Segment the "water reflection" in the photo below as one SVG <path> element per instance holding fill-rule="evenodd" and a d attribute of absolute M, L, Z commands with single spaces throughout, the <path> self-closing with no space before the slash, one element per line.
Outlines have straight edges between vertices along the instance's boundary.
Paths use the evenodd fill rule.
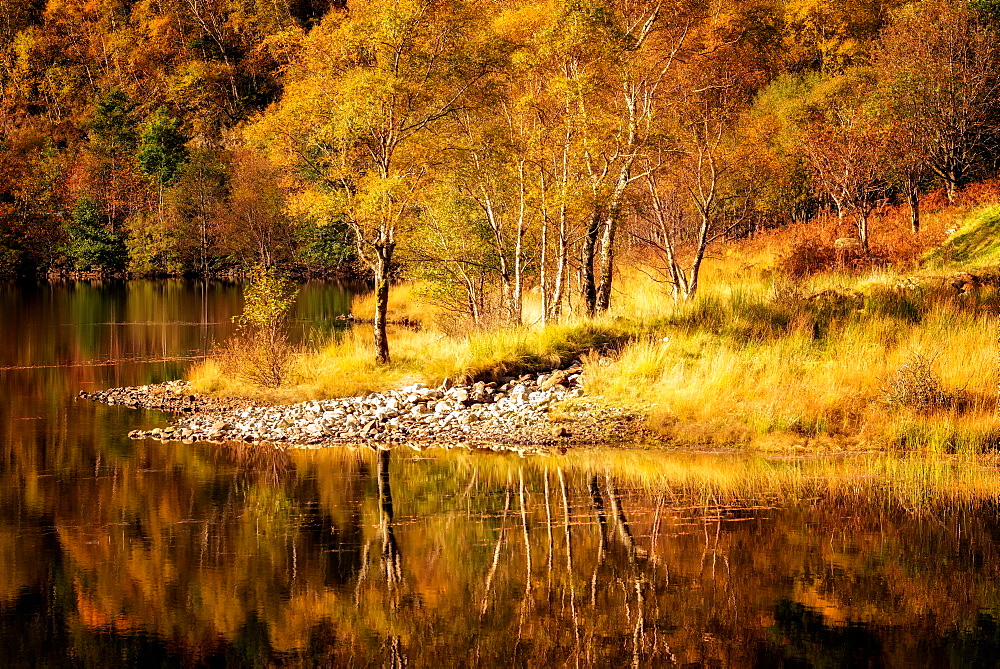
<path fill-rule="evenodd" d="M 638 451 L 586 452 L 534 459 L 477 453 L 350 450 L 283 452 L 265 448 L 130 442 L 122 436 L 133 427 L 165 419 L 155 414 L 71 401 L 80 383 L 149 382 L 177 372 L 179 361 L 83 366 L 123 352 L 145 358 L 160 350 L 172 356 L 196 354 L 205 339 L 202 313 L 222 324 L 238 307 L 238 293 L 219 287 L 206 312 L 196 286 L 145 308 L 137 303 L 172 293 L 138 285 L 139 294 L 109 292 L 110 307 L 82 288 L 67 296 L 56 289 L 0 304 L 25 306 L 17 326 L 41 341 L 1 341 L 3 366 L 29 368 L 0 370 L 0 651 L 6 662 L 38 664 L 370 664 L 384 666 L 502 665 L 873 666 L 991 666 L 1000 646 L 1000 526 L 997 522 L 998 470 L 994 462 L 900 457 L 781 460 L 747 456 Z M 88 323 L 117 309 L 118 338 L 87 340 Z M 44 360 L 69 361 L 79 366 L 31 367 Z M 189 322 L 198 326 L 138 325 L 142 323 Z M 207 325 L 210 339 L 225 325 Z M 77 294 L 90 306 L 73 305 Z"/>

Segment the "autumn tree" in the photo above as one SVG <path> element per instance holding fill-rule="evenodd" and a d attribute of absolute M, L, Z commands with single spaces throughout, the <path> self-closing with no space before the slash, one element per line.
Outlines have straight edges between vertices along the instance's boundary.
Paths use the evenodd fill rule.
<path fill-rule="evenodd" d="M 810 68 L 828 75 L 835 75 L 852 66 L 866 61 L 868 49 L 885 23 L 889 9 L 901 5 L 903 0 L 788 0 L 775 9 L 782 19 L 782 38 L 786 46 L 785 57 L 794 70 Z"/>
<path fill-rule="evenodd" d="M 659 262 L 653 263 L 662 280 L 669 285 L 674 299 L 692 299 L 698 291 L 702 265 L 711 246 L 738 234 L 749 217 L 754 180 L 748 176 L 748 155 L 740 150 L 736 128 L 739 114 L 745 103 L 746 91 L 728 69 L 716 62 L 687 63 L 679 96 L 663 120 L 657 140 L 658 155 L 649 156 L 644 178 L 645 194 L 636 206 L 639 213 L 630 230 L 633 238 L 652 251 Z"/>
<path fill-rule="evenodd" d="M 581 162 L 589 188 L 589 209 L 582 245 L 583 299 L 588 315 L 609 308 L 613 278 L 615 237 L 622 218 L 625 195 L 630 186 L 641 177 L 634 169 L 644 151 L 647 137 L 655 123 L 656 115 L 663 107 L 664 81 L 684 49 L 695 18 L 685 4 L 594 4 L 570 5 L 557 33 L 563 45 L 566 85 L 572 93 L 568 110 L 573 115 L 580 144 Z"/>
<path fill-rule="evenodd" d="M 885 188 L 888 159 L 888 130 L 873 107 L 869 92 L 873 87 L 873 72 L 866 70 L 856 70 L 819 83 L 804 101 L 796 116 L 799 148 L 811 169 L 816 187 L 832 201 L 841 220 L 848 215 L 853 215 L 859 243 L 867 250 L 869 244 L 869 218 Z"/>
<path fill-rule="evenodd" d="M 521 324 L 523 295 L 534 244 L 528 235 L 538 227 L 540 209 L 538 183 L 539 168 L 537 146 L 539 127 L 534 110 L 524 109 L 514 95 L 506 96 L 478 114 L 462 114 L 458 121 L 461 160 L 454 164 L 455 174 L 449 180 L 463 197 L 474 204 L 477 214 L 472 220 L 485 223 L 480 229 L 488 232 L 483 240 L 490 249 L 491 269 L 500 288 L 500 301 L 507 322 L 517 325 Z M 505 88 L 508 95 L 515 81 L 507 80 Z M 464 226 L 472 232 L 478 227 L 474 224 Z"/>
<path fill-rule="evenodd" d="M 953 199 L 985 157 L 995 138 L 1000 59 L 997 32 L 966 3 L 956 0 L 924 0 L 900 9 L 882 35 L 877 48 L 877 67 L 886 89 L 887 100 L 896 121 L 923 151 L 929 167 L 944 184 L 949 200 Z"/>
<path fill-rule="evenodd" d="M 165 195 L 165 203 L 169 216 L 178 232 L 178 244 L 188 257 L 191 265 L 206 274 L 212 266 L 215 237 L 214 232 L 224 232 L 226 219 L 222 214 L 228 210 L 227 201 L 230 173 L 230 155 L 206 148 L 196 148 L 188 153 L 175 180 Z M 266 184 L 270 189 L 274 184 Z"/>
<path fill-rule="evenodd" d="M 236 153 L 232 161 L 228 178 L 228 194 L 212 213 L 216 235 L 220 247 L 238 266 L 258 265 L 266 269 L 285 264 L 291 259 L 295 236 L 295 220 L 287 214 L 285 203 L 287 194 L 281 183 L 280 171 L 266 157 L 255 152 L 245 150 Z"/>
<path fill-rule="evenodd" d="M 376 307 L 374 334 L 377 361 L 388 362 L 387 303 L 395 251 L 418 213 L 419 197 L 428 180 L 441 140 L 433 132 L 459 108 L 470 89 L 486 72 L 485 64 L 477 59 L 479 51 L 470 39 L 480 33 L 474 8 L 459 0 L 413 0 L 401 2 L 370 0 L 330 14 L 306 38 L 301 55 L 290 72 L 282 100 L 251 133 L 276 148 L 279 160 L 297 175 L 300 198 L 311 209 L 325 211 L 329 221 L 343 220 L 352 228 L 359 257 L 370 267 L 375 279 Z"/>
<path fill-rule="evenodd" d="M 490 323 L 496 301 L 492 299 L 499 266 L 496 250 L 496 234 L 479 205 L 446 182 L 432 190 L 424 200 L 424 205 L 415 231 L 421 242 L 411 250 L 410 276 L 428 283 L 423 295 L 442 309 L 459 328 L 471 322 L 475 327 Z"/>

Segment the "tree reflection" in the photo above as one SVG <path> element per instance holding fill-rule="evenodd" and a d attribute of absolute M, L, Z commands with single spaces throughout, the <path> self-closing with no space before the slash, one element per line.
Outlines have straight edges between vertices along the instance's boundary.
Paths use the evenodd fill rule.
<path fill-rule="evenodd" d="M 103 658 L 111 638 L 132 658 L 165 656 L 196 664 L 223 659 L 259 665 L 314 660 L 387 666 L 463 664 L 795 664 L 832 656 L 863 663 L 904 664 L 923 659 L 910 650 L 933 638 L 927 662 L 982 657 L 997 639 L 988 622 L 1000 606 L 1000 537 L 995 502 L 988 500 L 917 514 L 888 495 L 864 503 L 828 493 L 804 503 L 768 504 L 755 499 L 707 506 L 704 495 L 638 482 L 619 470 L 567 458 L 537 459 L 339 450 L 307 452 L 139 442 L 129 454 L 106 448 L 71 476 L 46 476 L 18 445 L 1 475 L 9 490 L 13 475 L 32 481 L 31 510 L 0 525 L 1 537 L 47 559 L 28 561 L 16 550 L 0 550 L 3 643 L 14 643 L 13 615 L 29 622 L 31 643 L 71 645 L 81 657 Z M 50 631 L 53 619 L 67 632 L 58 638 Z"/>

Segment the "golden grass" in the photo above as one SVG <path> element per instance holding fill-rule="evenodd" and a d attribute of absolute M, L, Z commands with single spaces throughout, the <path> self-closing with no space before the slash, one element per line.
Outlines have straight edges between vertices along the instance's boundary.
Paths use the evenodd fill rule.
<path fill-rule="evenodd" d="M 407 328 L 392 328 L 390 334 L 392 362 L 388 365 L 377 365 L 370 326 L 359 326 L 348 331 L 322 347 L 300 353 L 284 387 L 273 392 L 240 384 L 226 376 L 214 361 L 199 363 L 188 374 L 197 391 L 258 398 L 266 401 L 293 400 L 362 395 L 372 392 L 402 387 L 417 381 L 436 386 L 445 379 L 497 378 L 535 368 L 550 369 L 555 366 L 566 364 L 583 353 L 623 341 L 634 333 L 608 319 L 535 327 L 527 326 L 497 330 L 474 330 L 462 336 L 446 336 L 431 330 L 414 330 Z"/>
<path fill-rule="evenodd" d="M 765 272 L 752 281 L 737 260 L 717 261 L 715 274 L 744 273 L 741 282 L 713 281 L 696 301 L 676 305 L 638 272 L 620 284 L 628 293 L 615 310 L 633 314 L 628 321 L 613 313 L 600 319 L 495 330 L 476 330 L 452 337 L 430 330 L 392 329 L 392 364 L 376 366 L 369 326 L 358 326 L 322 347 L 300 354 L 286 386 L 274 392 L 242 386 L 225 377 L 212 360 L 197 366 L 190 375 L 198 390 L 281 401 L 356 395 L 405 386 L 417 380 L 434 386 L 446 378 L 491 378 L 564 363 L 592 349 L 610 350 L 611 357 L 586 356 L 585 390 L 611 404 L 624 404 L 648 412 L 650 426 L 664 437 L 683 444 L 790 449 L 926 448 L 947 452 L 980 450 L 1000 446 L 1000 421 L 997 414 L 1000 313 L 1000 294 L 986 286 L 973 298 L 958 297 L 950 287 L 934 284 L 900 287 L 899 277 L 884 270 L 860 276 L 818 276 L 798 286 L 798 296 L 785 294 Z M 966 406 L 923 412 L 891 406 L 886 401 L 885 382 L 916 353 L 932 359 L 943 387 L 969 396 Z M 829 302 L 803 300 L 801 296 L 833 285 L 846 298 Z"/>
<path fill-rule="evenodd" d="M 437 319 L 441 317 L 441 309 L 432 302 L 424 298 L 428 286 L 419 282 L 412 282 L 406 281 L 392 286 L 389 295 L 387 312 L 389 321 L 398 323 L 402 322 L 416 324 L 423 327 L 431 327 Z M 352 315 L 361 320 L 373 322 L 375 314 L 375 301 L 374 292 L 357 295 L 352 302 Z"/>
<path fill-rule="evenodd" d="M 652 405 L 651 425 L 663 434 L 683 442 L 721 445 L 735 443 L 816 445 L 817 439 L 841 448 L 877 445 L 924 446 L 949 451 L 1000 446 L 1000 422 L 996 413 L 1000 323 L 994 290 L 984 287 L 978 297 L 962 298 L 946 287 L 898 287 L 899 277 L 883 272 L 862 277 L 841 277 L 842 300 L 826 303 L 776 296 L 766 282 L 707 291 L 694 303 L 676 307 L 650 329 L 650 336 L 627 345 L 610 366 L 590 359 L 584 370 L 588 391 L 615 403 Z M 925 414 L 888 406 L 883 389 L 887 380 L 916 353 L 931 358 L 945 388 L 968 393 L 968 406 Z M 807 292 L 831 281 L 828 275 L 802 287 Z"/>
<path fill-rule="evenodd" d="M 706 266 L 698 299 L 676 304 L 635 258 L 621 268 L 611 312 L 596 320 L 570 314 L 566 323 L 539 325 L 540 301 L 536 291 L 526 292 L 525 325 L 514 328 L 476 329 L 449 335 L 433 330 L 442 313 L 425 299 L 426 291 L 420 284 L 403 284 L 391 290 L 390 319 L 422 323 L 420 331 L 396 327 L 390 334 L 392 364 L 376 367 L 369 326 L 359 326 L 336 340 L 301 354 L 285 388 L 269 393 L 233 384 L 210 362 L 197 366 L 190 375 L 200 391 L 289 399 L 355 395 L 402 386 L 417 380 L 434 385 L 443 379 L 496 377 L 567 362 L 594 349 L 614 352 L 613 360 L 589 356 L 585 366 L 586 390 L 612 404 L 625 404 L 649 411 L 651 428 L 681 444 L 748 445 L 765 448 L 926 448 L 948 452 L 1000 448 L 997 363 L 1000 359 L 1000 290 L 985 285 L 972 295 L 959 296 L 935 268 L 921 269 L 905 263 L 857 274 L 836 271 L 793 282 L 774 268 L 805 228 L 794 227 L 720 249 Z M 930 195 L 924 209 L 925 230 L 919 239 L 906 241 L 904 208 L 888 212 L 872 231 L 900 247 L 930 245 L 971 211 L 978 211 L 997 195 L 995 183 L 970 190 L 965 204 L 950 205 Z M 889 405 L 883 388 L 896 371 L 916 354 L 929 358 L 945 389 L 968 396 L 964 405 L 921 411 Z M 370 297 L 355 300 L 355 313 L 364 319 L 374 307 Z M 826 289 L 837 293 L 831 299 L 808 299 Z"/>

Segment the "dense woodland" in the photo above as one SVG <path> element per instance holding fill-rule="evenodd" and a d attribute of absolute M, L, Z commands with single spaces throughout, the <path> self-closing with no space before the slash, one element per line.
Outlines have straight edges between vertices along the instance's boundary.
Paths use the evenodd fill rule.
<path fill-rule="evenodd" d="M 381 302 L 399 268 L 438 287 L 439 299 L 474 319 L 519 322 L 525 291 L 540 291 L 545 317 L 557 320 L 571 296 L 589 314 L 609 306 L 616 251 L 640 249 L 678 298 L 694 295 L 704 254 L 717 241 L 823 215 L 840 216 L 846 243 L 862 256 L 879 243 L 868 233 L 871 214 L 883 203 L 911 203 L 913 234 L 919 233 L 919 193 L 938 188 L 953 198 L 968 182 L 996 174 L 1000 5 L 990 0 L 858 1 L 804 0 L 427 0 L 332 2 L 321 0 L 3 0 L 0 4 L 0 140 L 0 273 L 73 270 L 148 273 L 220 273 L 260 265 L 319 271 L 351 266 L 375 278 Z"/>

